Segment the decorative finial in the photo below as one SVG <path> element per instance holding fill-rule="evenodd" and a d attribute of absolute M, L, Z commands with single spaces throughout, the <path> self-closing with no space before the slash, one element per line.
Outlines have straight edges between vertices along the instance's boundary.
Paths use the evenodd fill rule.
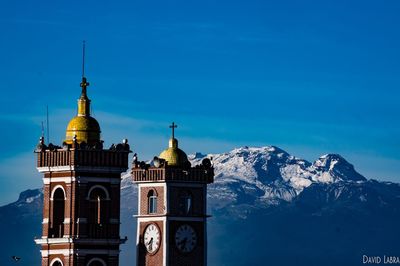
<path fill-rule="evenodd" d="M 133 156 L 133 162 L 132 162 L 136 169 L 137 166 L 138 168 L 138 157 L 136 152 Z"/>
<path fill-rule="evenodd" d="M 34 151 L 38 152 L 42 151 L 46 149 L 46 146 L 44 142 L 44 137 L 42 137 L 44 136 L 40 137 L 39 142 L 36 147 L 36 150 Z"/>
<path fill-rule="evenodd" d="M 173 122 L 171 123 L 173 124 L 168 127 L 172 129 L 172 139 L 176 138 L 174 136 L 175 127 L 176 129 L 177 127 L 177 125 Z"/>
<path fill-rule="evenodd" d="M 87 79 L 84 77 L 82 77 L 82 82 L 80 83 L 80 87 L 82 87 L 82 96 L 85 96 L 83 97 L 87 96 L 87 90 L 86 88 L 90 85 L 88 81 L 87 83 Z"/>

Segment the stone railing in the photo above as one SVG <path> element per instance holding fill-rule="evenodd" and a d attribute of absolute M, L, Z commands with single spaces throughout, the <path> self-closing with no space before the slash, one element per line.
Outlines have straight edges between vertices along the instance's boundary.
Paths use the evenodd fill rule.
<path fill-rule="evenodd" d="M 37 152 L 37 167 L 44 167 L 67 166 L 80 166 L 103 167 L 113 167 L 128 168 L 128 157 L 129 151 L 103 150 L 94 150 L 72 149 L 57 149 L 55 150 L 45 150 Z"/>
<path fill-rule="evenodd" d="M 171 168 L 167 167 L 161 168 L 152 167 L 147 169 L 135 168 L 131 171 L 132 177 L 134 182 L 146 182 L 169 181 L 185 181 L 189 182 L 210 183 L 214 181 L 214 168 L 207 168 L 197 167 L 186 170 L 178 168 Z"/>

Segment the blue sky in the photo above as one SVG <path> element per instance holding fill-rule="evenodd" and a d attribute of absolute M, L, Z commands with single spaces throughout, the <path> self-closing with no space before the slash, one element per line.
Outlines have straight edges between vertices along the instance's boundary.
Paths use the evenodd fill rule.
<path fill-rule="evenodd" d="M 352 163 L 365 177 L 400 182 L 400 104 L 400 3 L 396 1 L 127 1 L 23 1 L 3 0 L 0 4 L 0 80 L 2 96 L 0 100 L 1 139 L 0 168 L 0 204 L 13 201 L 22 189 L 41 187 L 42 181 L 34 166 L 33 150 L 41 131 L 41 123 L 45 118 L 46 104 L 50 110 L 50 142 L 61 143 L 68 120 L 75 114 L 76 102 L 80 92 L 81 58 L 82 39 L 87 41 L 87 58 L 86 75 L 91 85 L 88 92 L 93 104 L 94 115 L 100 123 L 106 146 L 127 137 L 134 150 L 144 159 L 151 158 L 165 147 L 170 133 L 167 126 L 174 120 L 178 125 L 177 135 L 182 148 L 188 153 L 199 151 L 206 153 L 224 152 L 243 145 L 253 146 L 276 145 L 299 157 L 312 161 L 326 153 L 340 153 Z"/>

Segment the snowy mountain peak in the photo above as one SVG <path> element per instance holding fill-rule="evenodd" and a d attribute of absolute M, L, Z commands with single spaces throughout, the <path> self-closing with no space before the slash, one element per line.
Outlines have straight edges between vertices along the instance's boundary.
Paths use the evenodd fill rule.
<path fill-rule="evenodd" d="M 332 170 L 334 166 L 338 163 L 350 164 L 340 155 L 338 154 L 324 154 L 326 155 L 322 155 L 319 159 L 314 162 L 314 166 L 322 168 L 328 170 Z"/>
<path fill-rule="evenodd" d="M 284 157 L 288 157 L 289 155 L 287 152 L 275 146 L 254 147 L 243 146 L 244 147 L 237 148 L 231 151 L 230 154 L 242 155 L 258 153 L 267 154 L 278 157 L 282 158 Z"/>
<path fill-rule="evenodd" d="M 349 163 L 341 156 L 337 154 L 329 154 L 322 156 L 312 164 L 306 160 L 300 159 L 275 146 L 255 147 L 244 146 L 234 149 L 230 152 L 219 154 L 211 154 L 207 155 L 208 159 L 212 157 L 216 175 L 215 180 L 215 184 L 210 187 L 212 197 L 219 198 L 219 202 L 237 200 L 238 195 L 246 195 L 247 201 L 259 201 L 269 204 L 276 204 L 280 201 L 290 201 L 313 183 L 321 183 L 326 184 L 344 181 L 364 181 L 366 179 L 355 171 L 353 166 Z M 205 155 L 198 153 L 189 157 L 193 165 L 199 164 Z"/>
<path fill-rule="evenodd" d="M 330 177 L 331 181 L 336 181 L 340 180 L 347 181 L 364 181 L 367 179 L 354 170 L 354 166 L 351 164 L 340 155 L 338 154 L 327 154 L 322 156 L 317 160 L 313 163 L 313 167 L 319 172 L 326 176 Z"/>

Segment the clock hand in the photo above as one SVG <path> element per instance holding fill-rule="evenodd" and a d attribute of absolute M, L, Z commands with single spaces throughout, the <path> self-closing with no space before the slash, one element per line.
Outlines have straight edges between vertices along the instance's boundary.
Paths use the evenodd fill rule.
<path fill-rule="evenodd" d="M 152 250 L 153 238 L 151 238 L 149 242 L 148 241 L 147 246 L 149 246 L 149 250 L 151 251 Z"/>
<path fill-rule="evenodd" d="M 180 243 L 181 249 L 184 249 L 185 245 L 186 247 L 187 238 L 185 237 Z"/>
<path fill-rule="evenodd" d="M 152 244 L 153 240 L 153 238 L 151 238 L 148 243 L 145 244 L 148 245 Z"/>

